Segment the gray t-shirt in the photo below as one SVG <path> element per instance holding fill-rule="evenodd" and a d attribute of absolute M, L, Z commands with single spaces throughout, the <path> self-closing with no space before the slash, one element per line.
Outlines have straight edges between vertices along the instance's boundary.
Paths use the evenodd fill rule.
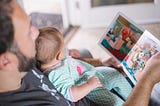
<path fill-rule="evenodd" d="M 69 106 L 74 104 L 70 103 L 64 99 L 62 95 L 57 92 L 53 86 L 43 74 L 39 71 L 35 69 L 28 72 L 28 73 L 22 80 L 22 86 L 17 90 L 7 92 L 3 93 L 0 93 L 0 106 Z"/>

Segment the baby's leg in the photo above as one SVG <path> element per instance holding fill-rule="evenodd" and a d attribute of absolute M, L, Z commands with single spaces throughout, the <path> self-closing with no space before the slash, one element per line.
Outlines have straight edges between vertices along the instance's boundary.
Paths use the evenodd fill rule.
<path fill-rule="evenodd" d="M 107 88 L 109 90 L 113 89 L 125 100 L 126 100 L 130 93 L 132 89 L 131 85 L 129 83 L 123 75 L 115 69 L 114 68 L 106 67 L 98 67 L 96 69 L 97 71 L 97 75 L 105 88 Z"/>
<path fill-rule="evenodd" d="M 125 102 L 123 100 L 116 95 L 114 94 L 104 87 L 99 87 L 101 88 L 98 88 L 94 90 L 93 90 L 87 95 L 87 99 L 88 98 L 96 103 L 101 106 L 123 106 L 121 105 Z M 89 77 L 94 76 L 92 75 L 96 75 L 96 71 L 95 70 L 93 71 L 89 71 L 83 74 L 79 80 L 74 84 L 79 85 L 80 85 L 87 81 Z"/>
<path fill-rule="evenodd" d="M 110 92 L 110 91 L 103 87 L 99 88 L 98 88 L 90 92 L 87 96 L 87 98 L 88 98 L 96 103 L 101 106 L 122 106 L 124 102 L 123 100 L 114 94 Z"/>

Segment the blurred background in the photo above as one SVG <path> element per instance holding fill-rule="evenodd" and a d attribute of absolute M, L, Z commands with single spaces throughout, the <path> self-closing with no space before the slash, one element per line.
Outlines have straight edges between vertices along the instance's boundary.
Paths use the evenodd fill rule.
<path fill-rule="evenodd" d="M 154 35 L 160 39 L 160 0 L 17 0 L 22 7 L 30 17 L 33 25 L 37 27 L 48 26 L 52 26 L 58 28 L 63 34 L 65 39 L 66 45 L 70 48 L 85 48 L 89 50 L 95 58 L 108 58 L 109 56 L 100 46 L 99 48 L 98 42 L 115 16 L 119 11 L 123 13 L 128 17 L 138 24 L 143 28 L 149 31 Z"/>

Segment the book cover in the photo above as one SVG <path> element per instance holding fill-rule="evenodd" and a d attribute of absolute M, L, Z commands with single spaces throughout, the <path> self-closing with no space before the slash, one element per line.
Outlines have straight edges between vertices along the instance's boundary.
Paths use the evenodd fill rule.
<path fill-rule="evenodd" d="M 136 84 L 136 78 L 138 78 L 140 77 L 140 73 L 143 69 L 147 60 L 158 51 L 160 50 L 159 44 L 160 46 L 160 41 L 156 38 L 150 33 L 142 28 L 126 16 L 123 13 L 119 12 L 115 17 L 104 34 L 103 35 L 99 42 L 99 45 L 108 53 L 114 57 L 115 57 L 116 60 L 121 63 L 124 71 L 128 76 L 133 83 L 134 84 Z"/>
<path fill-rule="evenodd" d="M 148 59 L 152 57 L 153 55 L 159 51 L 160 51 L 160 41 L 149 32 L 146 29 L 137 42 L 131 50 L 123 60 L 121 63 L 125 72 L 131 80 L 134 83 L 132 84 L 136 84 L 136 80 L 140 78 L 141 77 L 141 73 L 143 70 Z"/>

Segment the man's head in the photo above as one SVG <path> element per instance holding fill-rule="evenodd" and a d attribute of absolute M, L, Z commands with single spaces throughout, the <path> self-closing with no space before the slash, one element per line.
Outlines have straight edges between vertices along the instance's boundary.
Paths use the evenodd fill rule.
<path fill-rule="evenodd" d="M 6 70 L 11 69 L 8 67 L 15 67 L 20 71 L 29 71 L 30 66 L 34 63 L 33 62 L 36 52 L 35 47 L 35 41 L 39 33 L 38 30 L 31 25 L 29 18 L 22 9 L 16 2 L 15 0 L 1 0 L 0 3 L 0 70 Z"/>
<path fill-rule="evenodd" d="M 0 3 L 0 55 L 7 51 L 11 46 L 13 42 L 13 38 L 14 39 L 13 37 L 14 33 L 13 27 L 12 20 L 10 16 L 11 13 L 13 13 L 11 3 L 12 0 L 1 0 Z"/>
<path fill-rule="evenodd" d="M 36 41 L 36 48 L 37 52 L 36 57 L 37 61 L 41 63 L 39 64 L 46 64 L 50 62 L 54 59 L 57 60 L 62 59 L 61 54 L 62 56 L 62 52 L 64 48 L 64 41 L 62 35 L 56 28 L 50 27 L 43 27 L 45 28 L 40 28 L 39 31 L 40 32 L 39 36 Z"/>

